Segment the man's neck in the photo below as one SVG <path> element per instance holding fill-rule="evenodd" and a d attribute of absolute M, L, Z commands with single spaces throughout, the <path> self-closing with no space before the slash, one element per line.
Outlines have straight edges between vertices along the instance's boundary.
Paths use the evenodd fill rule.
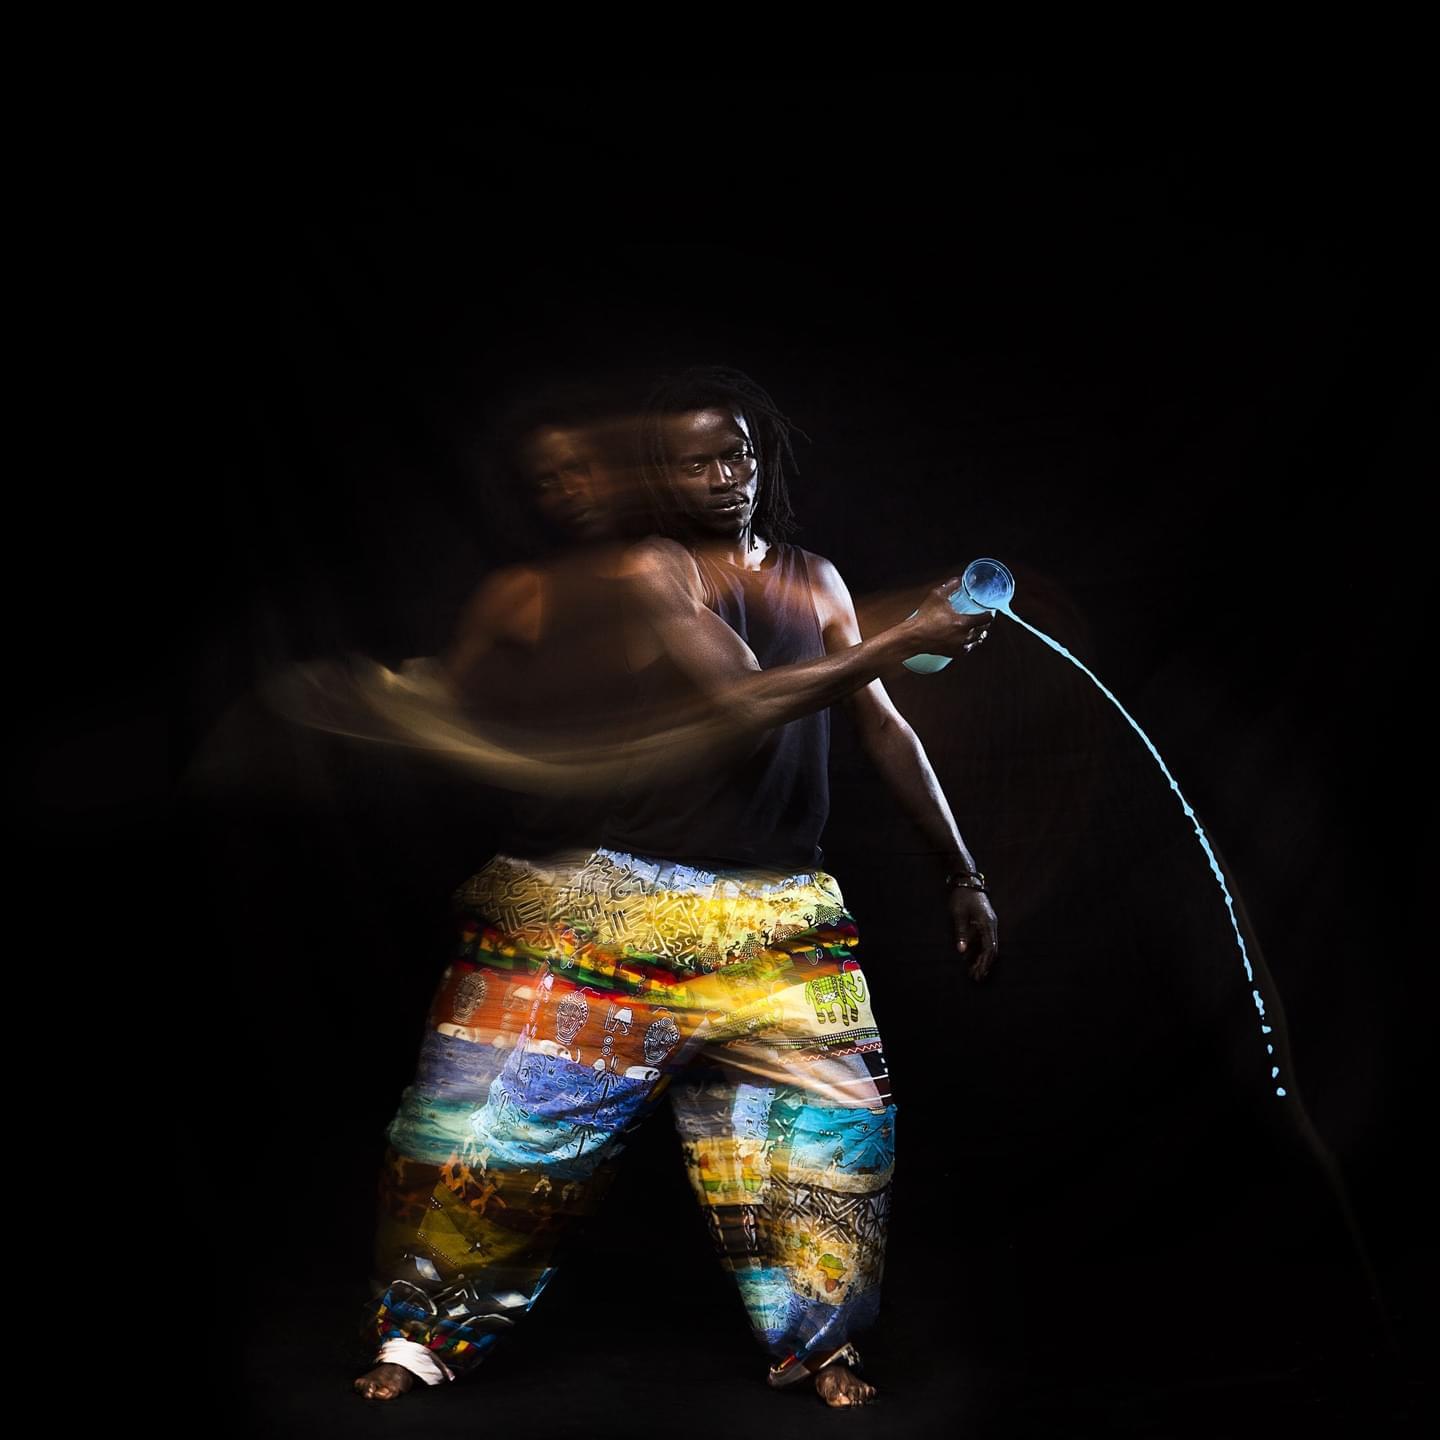
<path fill-rule="evenodd" d="M 771 543 L 759 536 L 750 536 L 750 548 L 746 549 L 746 537 L 736 537 L 732 539 L 712 537 L 694 537 L 688 542 L 692 549 L 712 560 L 722 562 L 745 570 L 759 570 L 768 557 L 772 548 Z"/>

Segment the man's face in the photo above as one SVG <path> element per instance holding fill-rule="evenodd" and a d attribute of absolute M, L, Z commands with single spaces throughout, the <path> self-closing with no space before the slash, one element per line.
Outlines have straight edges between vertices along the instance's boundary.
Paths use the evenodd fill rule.
<path fill-rule="evenodd" d="M 699 533 L 726 538 L 740 537 L 754 515 L 758 490 L 758 467 L 751 438 L 743 416 L 717 407 L 666 417 L 662 423 L 668 473 L 675 499 L 687 522 Z"/>
<path fill-rule="evenodd" d="M 537 506 L 549 520 L 576 539 L 594 539 L 609 533 L 612 521 L 608 477 L 591 437 L 582 429 L 546 427 L 529 436 L 520 451 L 521 464 L 530 481 Z"/>

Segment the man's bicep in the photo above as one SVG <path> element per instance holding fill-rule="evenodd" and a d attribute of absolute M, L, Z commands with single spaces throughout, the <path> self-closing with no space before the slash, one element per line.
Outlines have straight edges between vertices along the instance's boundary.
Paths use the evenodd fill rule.
<path fill-rule="evenodd" d="M 635 600 L 661 652 L 702 689 L 711 693 L 723 688 L 727 678 L 757 672 L 761 668 L 753 652 L 729 625 L 701 602 L 681 568 L 683 560 L 656 547 L 637 554 L 626 570 Z"/>
<path fill-rule="evenodd" d="M 714 693 L 723 692 L 728 681 L 759 672 L 761 667 L 754 653 L 740 636 L 715 613 L 696 601 L 687 615 L 676 619 L 669 632 L 671 658 L 704 690 Z"/>

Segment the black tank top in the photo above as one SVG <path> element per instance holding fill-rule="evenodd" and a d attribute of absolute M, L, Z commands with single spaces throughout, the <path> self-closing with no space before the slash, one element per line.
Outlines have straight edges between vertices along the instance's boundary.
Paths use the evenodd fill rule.
<path fill-rule="evenodd" d="M 829 813 L 828 767 L 830 718 L 828 706 L 771 730 L 757 749 L 740 760 L 708 759 L 698 765 L 695 779 L 644 788 L 617 806 L 605 828 L 603 844 L 635 854 L 704 865 L 815 869 L 823 863 L 819 839 Z M 751 572 L 693 551 L 702 581 L 704 603 L 744 639 L 763 669 L 824 656 L 824 644 L 810 588 L 806 550 L 774 542 L 761 570 Z M 636 674 L 638 711 L 695 694 L 690 682 L 664 657 Z"/>

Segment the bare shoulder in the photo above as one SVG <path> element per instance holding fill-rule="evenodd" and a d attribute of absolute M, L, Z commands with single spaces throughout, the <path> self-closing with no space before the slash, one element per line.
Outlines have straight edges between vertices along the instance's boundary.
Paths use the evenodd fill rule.
<path fill-rule="evenodd" d="M 797 547 L 805 557 L 807 573 L 818 610 L 822 613 L 824 625 L 835 613 L 843 614 L 851 608 L 850 592 L 838 569 L 831 560 L 817 552 Z"/>
<path fill-rule="evenodd" d="M 844 588 L 844 583 L 837 568 L 831 560 L 817 552 L 797 546 L 796 548 L 804 557 L 813 586 L 819 589 Z"/>
<path fill-rule="evenodd" d="M 462 653 L 479 652 L 495 642 L 534 645 L 537 641 L 541 630 L 547 590 L 546 574 L 536 566 L 506 566 L 489 573 L 478 584 L 461 614 L 457 630 L 457 645 Z"/>
<path fill-rule="evenodd" d="M 477 589 L 475 597 L 493 601 L 513 601 L 540 592 L 545 586 L 545 576 L 541 568 L 528 565 L 514 565 L 500 568 L 484 576 Z"/>
<path fill-rule="evenodd" d="M 496 620 L 539 603 L 545 591 L 545 578 L 541 569 L 531 566 L 507 566 L 490 573 L 481 580 L 473 594 L 467 608 L 471 618 L 478 620 Z"/>
<path fill-rule="evenodd" d="M 617 566 L 617 574 L 643 588 L 672 588 L 678 584 L 691 592 L 698 587 L 699 577 L 694 558 L 682 543 L 667 537 L 651 535 L 630 545 L 620 555 Z"/>

